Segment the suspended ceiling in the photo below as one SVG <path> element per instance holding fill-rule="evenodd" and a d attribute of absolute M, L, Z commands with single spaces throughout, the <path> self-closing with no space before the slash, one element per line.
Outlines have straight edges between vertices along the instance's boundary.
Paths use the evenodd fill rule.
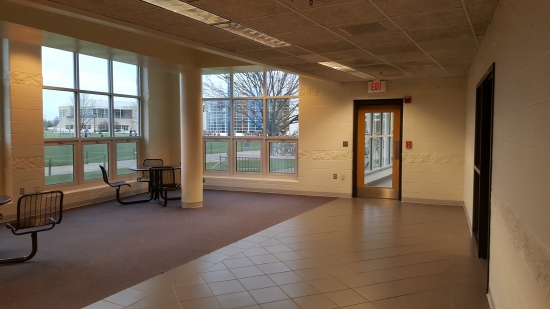
<path fill-rule="evenodd" d="M 498 0 L 314 0 L 311 6 L 308 0 L 197 0 L 185 1 L 195 6 L 265 33 L 291 44 L 287 47 L 271 48 L 139 0 L 49 0 L 56 3 L 153 30 L 216 48 L 241 57 L 262 63 L 339 82 L 365 81 L 365 79 L 319 65 L 319 61 L 334 61 L 383 80 L 417 78 L 452 77 L 465 76 L 482 42 L 498 4 Z"/>

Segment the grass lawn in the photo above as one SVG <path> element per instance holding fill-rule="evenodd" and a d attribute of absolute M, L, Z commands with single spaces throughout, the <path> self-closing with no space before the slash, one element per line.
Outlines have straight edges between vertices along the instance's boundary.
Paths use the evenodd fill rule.
<path fill-rule="evenodd" d="M 45 163 L 46 167 L 51 166 L 72 166 L 74 161 L 73 154 L 73 145 L 61 145 L 59 146 L 47 146 L 44 148 L 45 154 Z M 84 157 L 85 163 L 104 163 L 104 159 L 107 154 L 106 149 L 106 144 L 90 144 L 85 146 Z M 136 142 L 130 142 L 128 143 L 117 143 L 117 161 L 130 160 L 134 160 L 136 155 Z"/>

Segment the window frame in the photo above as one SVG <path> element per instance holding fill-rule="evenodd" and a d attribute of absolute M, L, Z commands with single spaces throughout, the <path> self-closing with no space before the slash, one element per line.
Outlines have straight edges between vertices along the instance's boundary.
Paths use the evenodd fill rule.
<path fill-rule="evenodd" d="M 230 89 L 228 97 L 202 97 L 202 103 L 208 102 L 229 101 L 229 125 L 228 136 L 211 136 L 203 134 L 203 157 L 205 160 L 203 167 L 204 174 L 210 176 L 221 176 L 255 178 L 265 178 L 290 179 L 294 180 L 298 178 L 298 162 L 299 134 L 296 136 L 268 136 L 266 128 L 267 126 L 268 101 L 274 99 L 296 99 L 299 112 L 299 92 L 292 96 L 267 96 L 267 71 L 263 71 L 263 92 L 261 97 L 234 97 L 234 73 L 229 73 L 229 87 Z M 239 136 L 235 135 L 235 131 L 234 116 L 235 112 L 234 105 L 236 101 L 261 101 L 262 105 L 262 135 L 257 136 L 251 135 L 247 136 L 245 135 Z M 269 145 L 273 142 L 291 142 L 296 144 L 294 158 L 294 173 L 282 173 L 270 172 L 270 156 Z M 253 172 L 237 171 L 237 142 L 248 142 L 260 142 L 260 172 Z M 224 171 L 206 169 L 206 153 L 205 148 L 208 141 L 213 142 L 219 142 L 223 141 L 228 143 L 228 168 Z M 202 76 L 209 75 L 215 75 L 213 74 L 205 74 Z"/>
<path fill-rule="evenodd" d="M 75 132 L 75 136 L 66 138 L 44 138 L 44 146 L 66 145 L 71 144 L 73 147 L 73 181 L 48 185 L 44 181 L 44 185 L 49 188 L 78 185 L 103 181 L 101 177 L 87 180 L 84 179 L 84 146 L 91 144 L 107 144 L 108 150 L 108 159 L 109 164 L 108 173 L 109 179 L 126 178 L 135 176 L 138 172 L 121 175 L 117 175 L 117 151 L 118 143 L 129 142 L 136 142 L 136 163 L 138 163 L 140 158 L 140 149 L 143 131 L 142 114 L 143 109 L 142 84 L 141 80 L 142 74 L 142 67 L 135 64 L 136 70 L 136 75 L 137 95 L 122 94 L 113 92 L 114 87 L 113 64 L 113 59 L 104 59 L 108 61 L 106 76 L 108 84 L 108 92 L 84 90 L 80 89 L 79 70 L 79 53 L 72 52 L 74 88 L 69 88 L 43 85 L 41 89 L 46 90 L 62 91 L 74 93 L 75 98 L 75 111 L 73 129 Z M 109 127 L 109 136 L 103 137 L 83 137 L 81 133 L 83 129 L 83 125 L 80 120 L 81 108 L 81 94 L 100 95 L 108 97 L 108 108 L 97 107 L 100 109 L 109 109 L 108 123 Z M 114 97 L 132 98 L 136 100 L 138 106 L 136 110 L 137 128 L 139 131 L 139 136 L 116 136 L 114 110 Z"/>

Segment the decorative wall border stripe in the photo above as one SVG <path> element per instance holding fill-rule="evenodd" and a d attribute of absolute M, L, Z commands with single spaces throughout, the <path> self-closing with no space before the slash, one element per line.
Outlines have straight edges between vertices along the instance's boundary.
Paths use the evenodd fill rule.
<path fill-rule="evenodd" d="M 15 158 L 11 160 L 12 169 L 13 171 L 24 170 L 39 169 L 44 168 L 44 157 L 27 157 L 25 158 Z"/>
<path fill-rule="evenodd" d="M 315 151 L 303 150 L 299 152 L 299 159 L 304 160 L 327 160 L 348 161 L 352 161 L 353 157 L 353 153 L 350 151 Z"/>
<path fill-rule="evenodd" d="M 402 161 L 405 163 L 421 163 L 444 164 L 455 164 L 457 165 L 464 164 L 464 154 L 436 153 L 421 153 L 407 152 L 403 152 L 402 157 Z"/>
<path fill-rule="evenodd" d="M 513 244 L 528 267 L 534 275 L 537 282 L 542 289 L 548 301 L 550 302 L 550 252 L 544 245 L 525 224 L 507 203 L 505 200 L 500 198 L 497 191 L 493 188 L 491 198 L 492 210 L 500 216 L 506 228 L 512 239 Z"/>
<path fill-rule="evenodd" d="M 14 85 L 34 86 L 38 86 L 42 87 L 43 85 L 43 78 L 41 74 L 37 74 L 22 72 L 13 72 L 13 71 L 9 73 L 9 81 L 7 80 L 4 82 Z"/>

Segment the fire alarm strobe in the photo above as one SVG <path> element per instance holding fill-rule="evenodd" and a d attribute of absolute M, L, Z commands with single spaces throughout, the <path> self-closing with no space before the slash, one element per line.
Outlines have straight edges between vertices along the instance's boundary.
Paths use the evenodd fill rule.
<path fill-rule="evenodd" d="M 411 103 L 411 96 L 405 96 L 404 99 L 404 103 Z"/>

